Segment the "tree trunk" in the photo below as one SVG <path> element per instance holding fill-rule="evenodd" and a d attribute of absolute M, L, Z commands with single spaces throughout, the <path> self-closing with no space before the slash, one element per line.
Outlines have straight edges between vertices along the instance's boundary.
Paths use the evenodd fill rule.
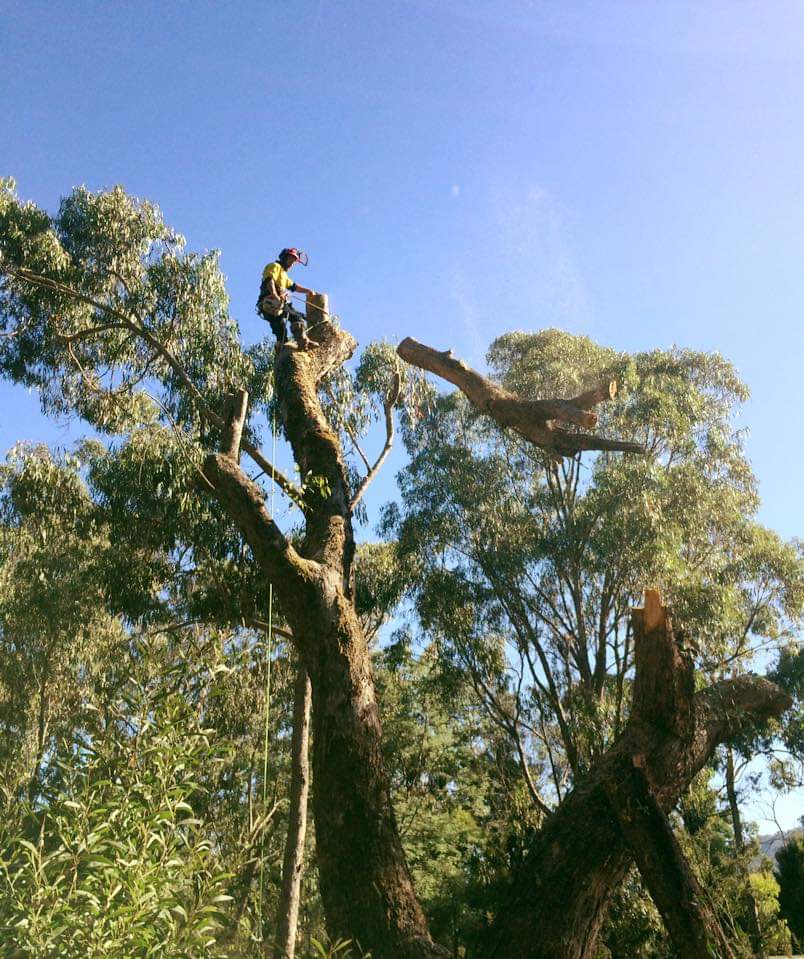
<path fill-rule="evenodd" d="M 745 850 L 743 830 L 736 788 L 733 750 L 729 746 L 726 751 L 727 758 L 726 773 L 726 786 L 727 796 L 733 828 L 735 845 L 735 850 L 738 856 L 742 856 Z M 754 954 L 761 959 L 765 956 L 758 906 L 752 891 L 748 874 L 744 871 L 745 892 L 744 899 L 749 936 Z"/>
<path fill-rule="evenodd" d="M 284 535 L 267 512 L 263 491 L 241 470 L 237 462 L 236 437 L 241 434 L 245 403 L 234 397 L 227 405 L 222 452 L 206 457 L 203 472 L 212 491 L 245 538 L 266 579 L 274 583 L 313 687 L 313 803 L 320 888 L 330 937 L 349 939 L 376 959 L 435 959 L 448 953 L 431 941 L 424 915 L 414 891 L 397 828 L 381 751 L 381 730 L 368 646 L 354 608 L 353 581 L 354 544 L 349 483 L 338 438 L 324 415 L 316 392 L 321 379 L 348 359 L 357 345 L 352 337 L 329 322 L 317 324 L 314 346 L 303 350 L 290 342 L 277 351 L 275 372 L 282 424 L 303 481 L 304 537 L 298 550 Z M 326 298 L 317 297 L 313 305 L 326 315 Z"/>
<path fill-rule="evenodd" d="M 313 694 L 313 802 L 320 889 L 326 912 L 328 931 L 333 938 L 350 938 L 378 959 L 429 957 L 446 955 L 430 941 L 424 916 L 414 891 L 398 832 L 382 755 L 380 722 L 368 648 L 351 604 L 338 594 L 337 610 L 331 612 L 330 629 L 323 635 L 322 650 L 309 661 Z"/>
<path fill-rule="evenodd" d="M 45 663 L 42 672 L 42 678 L 40 683 L 37 722 L 37 730 L 36 749 L 27 791 L 29 803 L 33 805 L 39 793 L 41 786 L 40 773 L 45 751 L 47 736 L 47 684 L 46 677 L 49 663 Z"/>
<path fill-rule="evenodd" d="M 634 763 L 630 769 L 623 767 L 623 778 L 606 782 L 605 788 L 622 833 L 635 859 L 642 877 L 670 933 L 676 952 L 688 959 L 712 959 L 713 954 L 725 959 L 732 959 L 733 954 L 717 922 L 706 902 L 705 895 L 685 858 L 672 829 L 638 764 Z"/>
<path fill-rule="evenodd" d="M 291 746 L 291 769 L 289 818 L 283 864 L 282 885 L 277 916 L 277 929 L 275 948 L 277 959 L 294 959 L 306 834 L 309 781 L 308 751 L 311 701 L 311 688 L 306 669 L 301 664 L 298 669 L 294 695 L 293 728 Z"/>
<path fill-rule="evenodd" d="M 669 623 L 664 631 L 650 626 L 650 607 L 636 617 L 636 671 L 632 715 L 621 737 L 578 784 L 535 837 L 523 864 L 510 879 L 506 905 L 489 931 L 483 957 L 487 959 L 591 959 L 611 897 L 633 861 L 634 834 L 626 835 L 620 820 L 627 802 L 639 801 L 637 792 L 628 789 L 637 756 L 657 808 L 651 811 L 668 813 L 720 743 L 743 729 L 781 714 L 790 701 L 778 687 L 760 677 L 748 676 L 722 682 L 692 696 L 692 668 L 679 643 L 673 642 Z M 668 838 L 662 825 L 658 841 L 650 840 L 651 855 Z M 642 874 L 658 899 L 658 877 Z M 682 888 L 693 888 L 681 877 Z M 663 878 L 668 887 L 673 876 Z M 681 955 L 696 955 L 682 949 Z"/>

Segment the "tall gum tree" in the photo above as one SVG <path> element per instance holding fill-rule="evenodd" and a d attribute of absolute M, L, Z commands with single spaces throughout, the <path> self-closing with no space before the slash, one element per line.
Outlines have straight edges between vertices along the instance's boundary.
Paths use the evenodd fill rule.
<path fill-rule="evenodd" d="M 243 353 L 230 318 L 216 256 L 185 253 L 182 238 L 166 228 L 155 206 L 135 200 L 120 189 L 95 195 L 81 188 L 64 199 L 55 218 L 17 199 L 8 182 L 0 195 L 2 370 L 11 379 L 39 389 L 46 412 L 77 414 L 98 431 L 113 435 L 131 433 L 160 421 L 176 430 L 195 475 L 195 495 L 212 496 L 242 535 L 266 584 L 273 582 L 313 689 L 313 802 L 321 892 L 331 936 L 355 940 L 376 956 L 426 957 L 445 954 L 431 939 L 409 875 L 395 821 L 381 752 L 380 727 L 368 645 L 355 608 L 353 514 L 391 446 L 394 428 L 393 409 L 403 402 L 412 380 L 393 359 L 383 367 L 383 350 L 375 351 L 357 373 L 365 393 L 376 393 L 387 440 L 357 479 L 347 467 L 335 422 L 357 446 L 354 407 L 340 414 L 345 384 L 340 370 L 357 348 L 354 339 L 329 320 L 323 299 L 311 304 L 326 320 L 317 324 L 315 350 Z M 302 480 L 298 485 L 267 459 L 258 446 L 254 421 L 247 422 L 247 409 L 264 408 L 271 393 Z M 301 512 L 304 534 L 292 542 L 269 512 L 265 488 L 249 476 L 239 456 L 247 457 Z M 235 391 L 246 386 L 254 401 Z"/>
<path fill-rule="evenodd" d="M 470 408 L 451 398 L 442 405 L 446 438 L 420 441 L 403 482 L 404 520 L 398 530 L 406 550 L 414 549 L 424 570 L 417 605 L 431 632 L 462 665 L 490 712 L 519 749 L 524 778 L 544 825 L 523 867 L 518 870 L 486 948 L 490 955 L 591 955 L 609 895 L 624 875 L 614 851 L 635 859 L 681 955 L 731 954 L 664 815 L 689 784 L 689 774 L 717 741 L 702 736 L 707 707 L 693 697 L 693 655 L 713 674 L 750 657 L 760 639 L 781 641 L 801 608 L 802 568 L 796 550 L 749 524 L 755 501 L 750 473 L 724 429 L 730 399 L 741 387 L 723 360 L 690 354 L 649 356 L 631 375 L 641 416 L 630 430 L 621 409 L 615 423 L 650 447 L 672 495 L 644 497 L 642 462 L 617 466 L 604 457 L 582 483 L 577 462 L 555 467 L 551 457 L 528 455 L 535 439 L 543 452 L 574 452 L 566 436 L 549 421 L 557 416 L 547 404 L 526 402 L 453 358 L 407 339 L 398 348 L 403 357 L 445 377 L 467 396 Z M 566 389 L 577 389 L 580 369 L 623 366 L 623 359 L 582 339 L 550 331 L 538 335 L 514 334 L 495 343 L 496 359 L 507 354 L 507 381 L 533 391 L 533 379 L 567 380 Z M 654 592 L 648 606 L 619 637 L 617 628 L 635 594 L 635 578 L 668 581 L 682 602 L 684 624 L 703 627 L 700 643 L 675 638 Z M 522 746 L 522 713 L 534 708 L 555 726 L 552 744 L 543 723 L 533 738 L 547 753 L 553 781 L 533 782 Z M 735 713 L 718 734 L 733 738 L 752 713 L 744 676 L 706 691 L 730 699 Z M 528 441 L 504 443 L 479 412 Z M 667 514 L 652 532 L 650 515 L 637 522 L 640 498 L 653 511 Z M 527 933 L 534 910 L 543 916 L 538 944 Z M 624 682 L 636 663 L 629 720 Z M 487 653 L 512 634 L 510 657 Z M 554 813 L 539 791 L 543 783 L 560 804 Z M 606 537 L 606 517 L 626 538 Z M 613 488 L 606 471 L 612 466 L 621 475 Z M 788 699 L 777 691 L 774 716 Z M 677 766 L 665 765 L 661 754 L 675 754 Z M 614 491 L 617 508 L 600 509 Z M 587 448 L 588 438 L 579 437 L 574 450 Z M 628 542 L 643 527 L 642 544 Z M 517 673 L 517 652 L 526 667 Z M 556 766 L 568 768 L 559 782 Z M 603 846 L 594 843 L 611 828 Z M 532 688 L 522 683 L 529 668 Z"/>
<path fill-rule="evenodd" d="M 378 959 L 444 956 L 447 952 L 432 942 L 405 863 L 381 756 L 381 734 L 368 645 L 355 608 L 353 516 L 364 491 L 386 457 L 393 435 L 393 412 L 412 376 L 389 363 L 364 375 L 385 416 L 387 439 L 378 457 L 356 479 L 343 456 L 342 432 L 359 446 L 347 419 L 340 423 L 327 396 L 337 392 L 344 363 L 353 355 L 357 343 L 328 317 L 324 298 L 307 305 L 319 316 L 314 349 L 243 353 L 231 319 L 216 256 L 185 253 L 182 239 L 165 227 L 155 206 L 129 198 L 120 188 L 99 195 L 80 188 L 64 200 L 56 217 L 17 200 L 10 182 L 0 192 L 0 368 L 10 379 L 39 389 L 46 412 L 77 414 L 100 432 L 119 434 L 161 421 L 175 430 L 196 473 L 196 489 L 213 498 L 241 534 L 261 575 L 275 586 L 313 688 L 314 812 L 321 891 L 331 935 L 354 939 Z M 552 863 L 539 853 L 539 837 L 513 897 L 527 907 L 500 918 L 498 955 L 588 956 L 607 900 L 628 858 L 621 810 L 593 776 L 606 778 L 605 763 L 574 796 L 543 832 L 552 835 Z M 664 734 L 638 746 L 647 757 L 648 786 L 637 776 L 637 785 L 668 806 L 685 786 L 688 774 L 733 727 L 777 713 L 786 701 L 771 684 L 744 678 L 703 698 L 674 749 Z M 574 431 L 594 426 L 593 407 L 613 395 L 608 385 L 561 400 L 525 403 L 507 392 L 495 391 L 488 411 L 557 458 L 582 449 L 635 450 L 638 444 Z M 270 386 L 302 481 L 296 484 L 260 451 L 254 420 L 249 421 L 249 393 L 259 409 Z M 560 843 L 571 838 L 573 821 L 577 843 L 580 823 L 595 822 L 594 839 L 602 855 L 591 888 L 579 888 L 572 855 L 559 867 Z M 303 533 L 292 540 L 269 511 L 265 488 L 244 469 L 246 457 L 301 510 Z M 560 905 L 533 893 L 550 873 L 569 896 Z M 608 803 L 608 815 L 597 825 L 600 801 Z M 659 874 L 656 890 L 679 877 Z M 559 431 L 556 420 L 572 425 Z"/>

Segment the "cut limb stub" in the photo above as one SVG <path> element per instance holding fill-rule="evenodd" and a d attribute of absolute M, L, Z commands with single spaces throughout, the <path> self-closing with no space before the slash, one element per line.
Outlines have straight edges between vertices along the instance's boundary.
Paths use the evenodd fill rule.
<path fill-rule="evenodd" d="M 226 395 L 224 409 L 224 424 L 221 436 L 221 452 L 238 463 L 240 459 L 240 448 L 243 430 L 247 414 L 249 395 L 247 391 L 241 389 L 234 393 Z"/>
<path fill-rule="evenodd" d="M 596 426 L 597 418 L 591 407 L 613 398 L 617 391 L 617 383 L 611 382 L 571 399 L 525 400 L 509 392 L 481 375 L 453 356 L 451 351 L 439 352 L 408 337 L 399 344 L 397 351 L 401 358 L 415 366 L 433 373 L 456 385 L 476 408 L 492 417 L 500 426 L 510 428 L 538 447 L 559 458 L 587 450 L 597 450 L 642 453 L 646 451 L 641 444 L 610 439 L 592 434 L 568 431 L 555 426 L 555 422 L 561 422 L 588 429 Z"/>

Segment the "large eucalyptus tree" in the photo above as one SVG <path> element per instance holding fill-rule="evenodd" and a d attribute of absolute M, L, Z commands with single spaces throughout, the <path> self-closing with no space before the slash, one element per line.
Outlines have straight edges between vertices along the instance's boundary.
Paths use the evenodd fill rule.
<path fill-rule="evenodd" d="M 314 303 L 322 317 L 315 350 L 241 350 L 215 255 L 185 253 L 182 239 L 165 226 L 156 207 L 127 196 L 121 188 L 97 195 L 80 188 L 64 199 L 55 218 L 17 199 L 7 182 L 0 197 L 0 228 L 2 337 L 0 363 L 6 376 L 39 390 L 47 413 L 77 415 L 103 435 L 125 435 L 130 447 L 146 432 L 159 434 L 168 463 L 161 469 L 157 444 L 149 443 L 142 470 L 146 488 L 136 492 L 153 506 L 137 517 L 162 540 L 194 499 L 206 496 L 214 505 L 212 521 L 225 519 L 251 549 L 242 564 L 276 589 L 283 612 L 313 685 L 314 812 L 321 891 L 332 936 L 356 939 L 379 955 L 436 955 L 402 853 L 381 756 L 379 721 L 368 647 L 354 604 L 354 539 L 351 518 L 392 443 L 395 408 L 403 412 L 416 383 L 388 349 L 367 350 L 353 380 L 341 368 L 357 347 L 354 339 L 331 322 L 322 299 Z M 272 402 L 300 472 L 296 482 L 260 452 L 254 423 Z M 359 449 L 358 428 L 373 412 L 386 423 L 386 440 L 362 477 L 348 467 L 342 451 L 341 435 Z M 275 485 L 286 497 L 277 514 L 293 509 L 302 533 L 285 532 L 268 510 L 267 490 L 239 462 L 241 451 L 264 483 Z M 237 603 L 245 573 L 236 567 L 219 589 Z M 252 401 L 235 409 L 225 400 L 245 388 Z M 242 615 L 255 615 L 252 597 Z"/>
<path fill-rule="evenodd" d="M 80 188 L 66 198 L 55 217 L 19 200 L 8 182 L 0 194 L 0 369 L 9 379 L 38 389 L 47 413 L 77 415 L 105 437 L 124 436 L 132 449 L 140 436 L 161 437 L 166 466 L 152 441 L 140 458 L 141 482 L 136 494 L 151 507 L 131 516 L 159 541 L 205 496 L 210 525 L 217 526 L 228 547 L 242 540 L 248 548 L 215 586 L 245 618 L 261 613 L 243 582 L 275 587 L 282 611 L 312 684 L 314 811 L 321 892 L 331 935 L 355 939 L 378 959 L 445 955 L 432 941 L 407 868 L 390 798 L 368 642 L 355 606 L 353 518 L 392 441 L 395 411 L 405 419 L 420 380 L 386 348 L 367 349 L 353 377 L 343 369 L 358 345 L 329 315 L 324 297 L 307 304 L 317 317 L 314 349 L 241 349 L 215 256 L 186 253 L 182 239 L 165 226 L 156 207 L 127 196 L 121 189 L 95 194 Z M 782 709 L 786 700 L 769 684 L 743 677 L 689 699 L 689 669 L 665 640 L 646 664 L 635 713 L 644 721 L 600 760 L 538 837 L 513 897 L 519 907 L 500 917 L 494 947 L 499 955 L 590 956 L 605 906 L 636 842 L 622 816 L 621 799 L 609 788 L 639 749 L 646 753 L 651 778 L 649 795 L 667 808 L 720 740 L 753 718 L 766 718 Z M 484 394 L 485 407 L 505 426 L 518 430 L 555 457 L 586 449 L 635 449 L 641 444 L 574 432 L 595 420 L 591 408 L 614 394 L 592 383 L 570 393 L 574 400 L 525 403 L 495 386 Z M 257 418 L 271 403 L 300 475 L 294 480 L 266 458 L 259 445 Z M 650 728 L 648 689 L 661 662 L 672 662 L 675 676 L 661 710 L 669 726 Z M 376 460 L 362 454 L 358 429 L 373 415 L 385 422 L 386 438 Z M 576 873 L 580 823 L 596 822 L 585 848 L 593 852 L 591 893 Z M 270 510 L 266 484 L 275 485 L 285 498 L 281 507 Z M 363 472 L 351 467 L 343 451 L 351 446 Z M 661 841 L 668 841 L 660 811 L 655 821 Z M 581 657 L 575 667 L 593 676 L 595 669 Z M 216 544 L 202 541 L 198 546 L 216 556 Z M 658 901 L 665 873 L 656 875 Z M 724 697 L 740 709 L 723 709 Z M 556 419 L 573 425 L 559 432 Z"/>

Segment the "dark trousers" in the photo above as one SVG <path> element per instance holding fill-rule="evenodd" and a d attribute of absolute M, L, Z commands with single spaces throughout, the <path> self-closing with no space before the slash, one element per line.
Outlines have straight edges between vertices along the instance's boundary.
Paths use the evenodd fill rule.
<path fill-rule="evenodd" d="M 268 321 L 279 344 L 284 344 L 288 338 L 287 324 L 289 323 L 292 334 L 297 341 L 305 335 L 305 319 L 304 315 L 290 307 L 286 307 L 280 314 L 276 315 L 260 310 L 261 315 Z"/>

